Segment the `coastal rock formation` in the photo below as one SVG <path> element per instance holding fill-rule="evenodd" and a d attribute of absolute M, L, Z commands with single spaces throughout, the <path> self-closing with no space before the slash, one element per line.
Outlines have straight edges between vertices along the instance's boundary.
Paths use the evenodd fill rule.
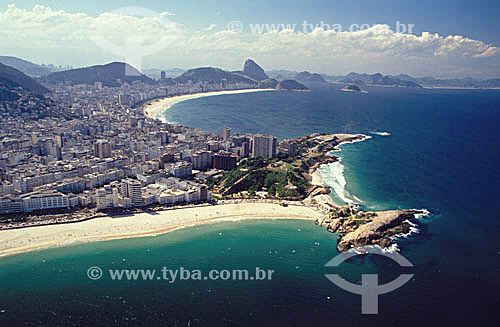
<path fill-rule="evenodd" d="M 342 89 L 340 90 L 342 91 L 352 91 L 361 92 L 361 89 L 357 86 L 353 84 L 349 84 L 351 85 L 347 85 Z"/>
<path fill-rule="evenodd" d="M 378 244 L 382 247 L 388 247 L 392 242 L 391 237 L 397 234 L 406 232 L 409 228 L 405 222 L 406 220 L 415 218 L 416 215 L 424 212 L 417 210 L 392 210 L 373 213 L 367 213 L 373 215 L 366 223 L 362 223 L 358 225 L 359 221 L 351 218 L 344 222 L 340 231 L 344 233 L 338 244 L 338 251 L 343 252 L 349 250 L 350 248 L 374 244 Z M 334 227 L 330 225 L 330 229 L 338 231 L 338 221 Z M 350 228 L 351 225 L 358 227 Z"/>
<path fill-rule="evenodd" d="M 286 81 L 282 81 L 277 84 L 276 89 L 283 90 L 309 90 L 307 87 L 300 83 L 294 80 L 284 80 Z"/>
<path fill-rule="evenodd" d="M 327 230 L 333 233 L 337 231 L 341 225 L 342 223 L 342 219 L 340 218 L 336 218 L 338 219 L 333 219 L 330 223 L 327 228 Z"/>
<path fill-rule="evenodd" d="M 243 74 L 254 79 L 258 81 L 261 81 L 269 79 L 264 70 L 257 64 L 251 59 L 247 59 L 244 64 L 243 70 Z"/>
<path fill-rule="evenodd" d="M 275 79 L 267 79 L 259 82 L 257 87 L 259 88 L 263 88 L 263 89 L 267 88 L 271 89 L 275 89 L 278 83 Z"/>

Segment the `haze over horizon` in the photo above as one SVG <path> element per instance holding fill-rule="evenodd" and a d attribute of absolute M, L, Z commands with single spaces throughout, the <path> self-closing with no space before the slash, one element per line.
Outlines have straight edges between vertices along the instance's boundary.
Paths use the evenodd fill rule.
<path fill-rule="evenodd" d="M 425 0 L 418 5 L 387 1 L 382 4 L 333 3 L 321 1 L 304 13 L 305 2 L 291 1 L 268 4 L 261 0 L 236 6 L 227 1 L 196 4 L 174 1 L 169 2 L 151 1 L 141 6 L 159 13 L 169 24 L 164 26 L 157 17 L 124 16 L 112 12 L 116 9 L 138 5 L 130 1 L 109 1 L 102 3 L 75 4 L 56 1 L 0 1 L 0 55 L 10 55 L 41 64 L 69 65 L 77 67 L 105 64 L 114 61 L 126 61 L 124 57 L 110 53 L 91 41 L 90 37 L 98 33 L 114 45 L 124 45 L 125 36 L 141 37 L 145 45 L 153 44 L 163 37 L 169 37 L 173 40 L 163 49 L 142 59 L 142 69 L 164 69 L 178 67 L 186 69 L 202 66 L 214 66 L 229 70 L 240 70 L 245 59 L 252 58 L 267 71 L 281 69 L 316 72 L 332 75 L 343 75 L 353 71 L 362 73 L 405 74 L 443 78 L 473 77 L 483 79 L 500 77 L 500 40 L 497 32 L 499 25 L 496 15 L 499 4 L 494 2 L 482 9 L 474 9 L 474 5 L 464 1 L 444 1 L 438 5 Z M 305 32 L 302 25 L 305 20 L 310 24 L 341 24 L 344 31 L 352 24 L 369 24 L 373 26 L 363 31 L 337 32 L 320 28 Z M 256 24 L 286 24 L 297 28 L 252 33 L 251 28 Z M 414 25 L 412 34 L 395 33 L 396 21 Z M 228 24 L 233 21 L 241 22 L 242 31 L 238 33 L 228 30 Z M 429 15 L 421 15 L 425 9 Z M 94 28 L 101 23 L 101 29 Z"/>

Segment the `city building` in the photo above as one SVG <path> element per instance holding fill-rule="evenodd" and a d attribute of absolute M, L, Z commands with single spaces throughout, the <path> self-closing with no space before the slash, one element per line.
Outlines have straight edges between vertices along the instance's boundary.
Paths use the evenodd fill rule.
<path fill-rule="evenodd" d="M 125 198 L 129 198 L 132 206 L 142 206 L 144 203 L 142 196 L 142 192 L 141 188 L 142 188 L 141 182 L 137 180 L 130 178 L 122 179 L 120 193 L 121 197 Z"/>
<path fill-rule="evenodd" d="M 192 156 L 192 159 L 193 169 L 200 170 L 204 170 L 210 168 L 212 165 L 212 156 L 210 152 L 206 151 L 197 151 L 199 152 L 195 152 Z"/>
<path fill-rule="evenodd" d="M 97 189 L 96 192 L 96 206 L 98 210 L 108 209 L 118 207 L 118 190 L 109 186 L 105 186 L 105 187 Z"/>
<path fill-rule="evenodd" d="M 226 170 L 226 171 L 234 169 L 236 166 L 238 159 L 237 155 L 236 155 L 232 153 L 223 151 L 219 151 L 219 152 L 213 155 L 212 158 L 212 168 L 217 169 Z"/>
<path fill-rule="evenodd" d="M 296 141 L 292 140 L 286 140 L 282 142 L 281 142 L 279 148 L 280 146 L 280 152 L 283 152 L 287 154 L 292 157 L 297 155 L 298 151 L 298 147 Z"/>
<path fill-rule="evenodd" d="M 223 130 L 223 141 L 225 142 L 229 141 L 231 134 L 231 128 L 230 128 L 226 126 L 225 126 Z"/>
<path fill-rule="evenodd" d="M 23 202 L 21 198 L 6 196 L 7 197 L 0 198 L 0 214 L 17 213 L 23 212 L 24 210 Z"/>
<path fill-rule="evenodd" d="M 274 158 L 277 154 L 277 141 L 276 137 L 266 135 L 258 134 L 254 135 L 252 145 L 252 157 Z"/>
<path fill-rule="evenodd" d="M 186 162 L 175 162 L 177 163 L 167 164 L 165 168 L 172 176 L 182 178 L 188 177 L 192 175 L 192 170 L 193 166 L 192 163 Z"/>
<path fill-rule="evenodd" d="M 97 140 L 96 144 L 95 142 L 95 147 L 94 152 L 95 150 L 95 156 L 99 157 L 100 158 L 107 158 L 111 157 L 112 153 L 111 148 L 111 144 L 106 140 Z"/>
<path fill-rule="evenodd" d="M 70 208 L 69 196 L 60 192 L 56 191 L 46 191 L 44 192 L 35 192 L 24 194 L 21 197 L 23 204 L 24 212 L 30 212 L 38 210 L 50 209 L 63 208 Z"/>

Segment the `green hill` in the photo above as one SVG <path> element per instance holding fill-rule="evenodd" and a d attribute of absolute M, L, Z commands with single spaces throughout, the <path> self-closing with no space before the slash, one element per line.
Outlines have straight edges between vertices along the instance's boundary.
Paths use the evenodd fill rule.
<path fill-rule="evenodd" d="M 285 90 L 309 90 L 307 87 L 300 83 L 294 80 L 286 80 L 278 83 L 276 89 Z"/>
<path fill-rule="evenodd" d="M 320 74 L 307 72 L 308 71 L 303 71 L 305 72 L 301 72 L 295 76 L 295 80 L 302 82 L 306 82 L 323 83 L 327 83 L 327 82 Z"/>
<path fill-rule="evenodd" d="M 134 81 L 141 81 L 147 84 L 152 84 L 156 83 L 152 79 L 141 73 L 133 67 L 127 64 L 119 62 L 115 62 L 105 65 L 99 65 L 88 67 L 53 73 L 47 76 L 45 79 L 48 83 L 53 84 L 60 82 L 71 82 L 75 84 L 92 84 L 95 82 L 102 82 L 104 86 L 117 87 L 126 82 L 130 84 Z"/>
<path fill-rule="evenodd" d="M 20 87 L 33 93 L 39 95 L 43 94 L 48 92 L 48 90 L 33 79 L 29 77 L 20 71 L 12 67 L 0 64 L 0 83 L 8 87 Z"/>

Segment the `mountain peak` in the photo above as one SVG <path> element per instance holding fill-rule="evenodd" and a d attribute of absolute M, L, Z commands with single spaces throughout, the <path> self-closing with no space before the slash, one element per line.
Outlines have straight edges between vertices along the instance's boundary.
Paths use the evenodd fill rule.
<path fill-rule="evenodd" d="M 269 79 L 269 78 L 261 67 L 251 59 L 247 59 L 244 64 L 243 71 L 244 74 L 258 81 Z"/>

